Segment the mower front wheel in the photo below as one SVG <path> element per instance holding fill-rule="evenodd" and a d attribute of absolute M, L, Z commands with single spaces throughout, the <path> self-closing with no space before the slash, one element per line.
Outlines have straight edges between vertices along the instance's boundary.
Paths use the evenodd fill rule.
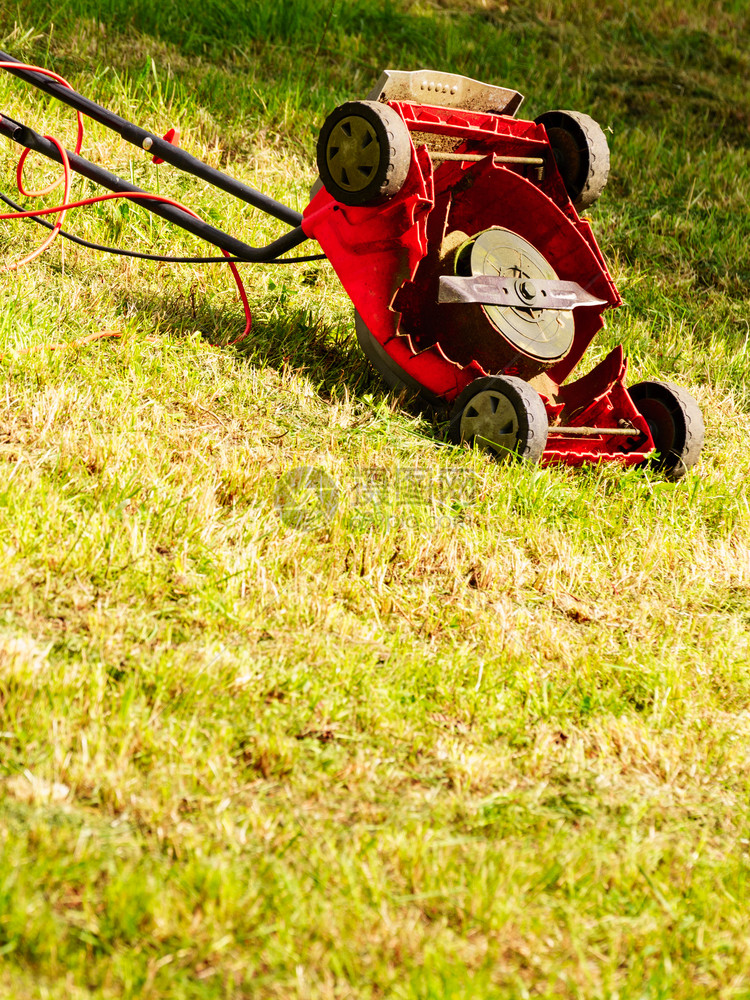
<path fill-rule="evenodd" d="M 370 101 L 352 101 L 339 106 L 326 119 L 321 130 L 317 146 L 317 164 L 323 186 L 335 200 L 346 205 L 356 206 L 379 202 L 396 195 L 405 182 L 410 167 L 412 146 L 407 125 L 398 113 L 388 105 Z"/>
<path fill-rule="evenodd" d="M 448 436 L 456 444 L 464 443 L 472 444 L 490 452 L 499 462 L 514 457 L 533 463 L 539 462 L 545 449 L 548 431 L 548 422 L 545 408 L 540 396 L 526 381 L 512 376 L 489 376 L 476 379 L 457 398 L 449 426 Z"/>
<path fill-rule="evenodd" d="M 656 453 L 648 462 L 650 466 L 672 480 L 680 480 L 696 464 L 703 444 L 705 430 L 703 418 L 698 404 L 688 392 L 672 383 L 657 381 L 645 381 L 629 387 L 628 392 L 636 407 L 646 421 L 653 439 Z"/>

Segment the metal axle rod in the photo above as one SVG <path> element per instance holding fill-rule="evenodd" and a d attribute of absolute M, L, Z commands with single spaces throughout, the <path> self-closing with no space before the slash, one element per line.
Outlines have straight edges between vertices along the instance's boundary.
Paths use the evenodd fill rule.
<path fill-rule="evenodd" d="M 630 437 L 636 436 L 641 433 L 634 427 L 626 428 L 620 427 L 616 428 L 608 427 L 595 427 L 560 425 L 557 426 L 551 425 L 548 430 L 549 435 L 553 436 L 557 435 L 571 437 L 617 436 Z"/>
<path fill-rule="evenodd" d="M 478 162 L 490 156 L 497 163 L 542 166 L 546 163 L 543 157 L 508 156 L 498 155 L 493 153 L 479 154 L 445 152 L 439 150 L 428 150 L 429 155 L 432 160 L 441 161 L 461 161 Z"/>
<path fill-rule="evenodd" d="M 41 74 L 29 70 L 7 68 L 9 72 L 119 134 L 122 138 L 169 163 L 250 204 L 267 214 L 295 227 L 300 225 L 303 217 L 299 212 L 269 197 L 205 163 L 171 143 L 133 124 L 76 92 Z M 0 50 L 0 61 L 20 64 L 19 60 Z"/>
<path fill-rule="evenodd" d="M 150 199 L 138 199 L 143 208 L 192 233 L 205 241 L 249 262 L 260 263 L 272 261 L 302 243 L 308 238 L 299 225 L 264 248 L 253 247 L 229 235 L 205 222 L 174 206 Z M 0 114 L 0 132 L 20 145 L 40 153 L 58 163 L 62 163 L 61 155 L 54 144 L 28 127 Z M 68 150 L 67 152 L 71 168 L 77 173 L 114 192 L 142 194 L 146 193 L 136 186 Z"/>

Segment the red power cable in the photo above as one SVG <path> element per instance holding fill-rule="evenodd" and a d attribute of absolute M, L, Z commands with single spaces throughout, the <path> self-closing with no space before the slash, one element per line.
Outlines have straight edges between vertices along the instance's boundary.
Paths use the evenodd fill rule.
<path fill-rule="evenodd" d="M 27 197 L 43 197 L 64 183 L 64 198 L 62 204 L 51 208 L 0 214 L 0 220 L 12 220 L 57 213 L 58 218 L 50 235 L 37 250 L 20 261 L 0 268 L 0 272 L 17 269 L 39 256 L 52 244 L 62 226 L 67 210 L 114 199 L 151 200 L 179 208 L 197 219 L 201 218 L 195 212 L 175 200 L 144 192 L 114 192 L 73 202 L 69 202 L 71 178 L 71 168 L 65 147 L 53 137 L 45 136 L 59 151 L 63 167 L 63 177 L 40 191 L 26 191 L 23 185 L 23 171 L 30 149 L 25 149 L 20 157 L 16 173 L 17 186 L 20 193 Z M 252 324 L 252 316 L 244 285 L 234 262 L 229 261 L 228 265 L 235 281 L 245 314 L 246 324 L 242 334 L 230 342 L 229 346 L 236 345 L 249 335 Z M 0 69 L 23 69 L 39 73 L 52 78 L 68 89 L 74 89 L 67 81 L 56 73 L 38 66 L 0 61 Z M 75 153 L 80 153 L 83 137 L 83 120 L 81 112 L 77 112 L 78 126 Z M 77 344 L 106 337 L 117 337 L 121 335 L 108 331 L 100 334 L 90 335 L 72 343 Z M 219 248 L 225 257 L 231 257 L 228 252 Z M 48 347 L 57 348 L 64 345 L 56 344 Z"/>
<path fill-rule="evenodd" d="M 70 192 L 71 172 L 67 152 L 61 143 L 52 136 L 44 136 L 55 145 L 62 159 L 64 173 L 61 179 L 42 193 L 50 192 L 64 182 L 64 203 L 51 211 L 59 216 L 50 234 L 36 250 L 19 261 L 0 267 L 0 272 L 7 272 L 15 270 L 39 256 L 51 245 L 62 227 L 67 209 L 67 203 Z M 23 190 L 22 183 L 23 156 L 18 166 L 17 177 L 18 187 L 22 194 L 28 194 Z"/>

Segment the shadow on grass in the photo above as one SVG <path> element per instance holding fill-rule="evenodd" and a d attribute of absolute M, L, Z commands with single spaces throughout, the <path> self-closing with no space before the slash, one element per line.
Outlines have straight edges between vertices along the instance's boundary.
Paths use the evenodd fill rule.
<path fill-rule="evenodd" d="M 277 317 L 270 318 L 262 314 L 276 304 L 273 299 L 266 298 L 250 304 L 257 312 L 250 334 L 244 342 L 232 346 L 231 341 L 242 334 L 243 322 L 237 322 L 237 310 L 232 309 L 232 319 L 227 323 L 227 313 L 196 299 L 194 306 L 190 297 L 140 291 L 120 299 L 122 313 L 138 313 L 150 317 L 155 332 L 188 339 L 198 329 L 206 341 L 226 350 L 261 371 L 290 372 L 311 382 L 319 399 L 327 404 L 347 398 L 359 402 L 372 409 L 379 409 L 382 403 L 419 421 L 419 434 L 427 441 L 445 442 L 447 413 L 425 403 L 406 391 L 399 396 L 388 388 L 363 354 L 357 342 L 353 322 L 330 325 L 308 309 L 290 308 Z"/>
<path fill-rule="evenodd" d="M 235 345 L 231 342 L 242 335 L 243 322 L 237 320 L 237 311 L 233 307 L 231 320 L 223 310 L 211 306 L 205 299 L 156 291 L 131 290 L 119 298 L 118 306 L 122 313 L 143 315 L 149 317 L 156 331 L 178 337 L 188 337 L 198 329 L 207 341 L 240 356 L 261 369 L 288 369 L 309 378 L 321 399 L 329 401 L 346 393 L 353 398 L 368 396 L 380 400 L 393 396 L 364 356 L 356 340 L 353 322 L 330 325 L 309 309 L 289 308 L 277 316 L 269 316 L 276 302 L 267 297 L 250 304 L 254 315 L 251 331 L 246 340 Z"/>

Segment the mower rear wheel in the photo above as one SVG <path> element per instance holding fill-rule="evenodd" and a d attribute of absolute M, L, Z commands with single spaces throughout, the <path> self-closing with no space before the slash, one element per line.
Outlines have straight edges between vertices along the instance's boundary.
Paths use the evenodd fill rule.
<path fill-rule="evenodd" d="M 538 393 L 526 382 L 514 376 L 490 376 L 476 379 L 457 398 L 449 426 L 449 438 L 456 444 L 464 442 L 491 452 L 496 459 L 502 461 L 514 457 L 533 463 L 540 461 L 546 445 L 548 425 L 545 407 Z"/>
<path fill-rule="evenodd" d="M 656 453 L 648 462 L 650 466 L 672 480 L 679 480 L 696 464 L 703 444 L 705 430 L 701 411 L 697 403 L 687 391 L 671 383 L 658 381 L 644 381 L 629 388 L 628 392 L 637 409 L 646 420 L 654 442 Z"/>
<path fill-rule="evenodd" d="M 580 211 L 593 205 L 605 188 L 610 168 L 610 159 L 607 139 L 598 123 L 588 115 L 578 112 L 563 110 L 548 111 L 535 119 L 535 124 L 544 124 L 558 169 L 568 194 L 576 209 Z"/>
<path fill-rule="evenodd" d="M 398 113 L 388 105 L 370 101 L 353 101 L 339 106 L 325 120 L 317 143 L 317 165 L 323 185 L 332 197 L 343 204 L 355 206 L 380 202 L 395 195 L 404 184 L 410 167 L 412 148 L 408 128 Z"/>
<path fill-rule="evenodd" d="M 367 359 L 389 388 L 399 395 L 404 395 L 425 406 L 440 407 L 440 398 L 423 387 L 417 380 L 394 361 L 371 333 L 360 314 L 355 309 L 355 331 L 358 342 Z"/>

